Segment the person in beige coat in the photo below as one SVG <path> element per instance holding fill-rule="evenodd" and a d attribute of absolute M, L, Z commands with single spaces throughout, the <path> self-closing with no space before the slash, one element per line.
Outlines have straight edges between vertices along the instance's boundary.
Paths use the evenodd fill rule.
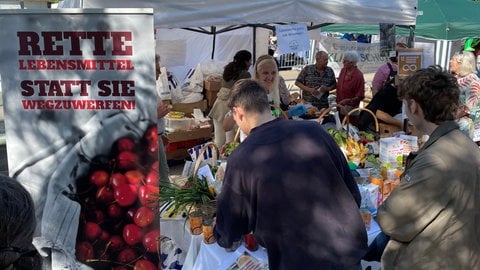
<path fill-rule="evenodd" d="M 454 120 L 459 98 L 459 90 L 454 76 L 434 66 L 418 71 L 404 80 L 399 86 L 399 96 L 403 101 L 409 121 L 416 128 L 430 137 L 418 152 L 409 154 L 404 172 L 401 176 L 401 183 L 390 195 L 378 209 L 377 220 L 383 232 L 390 237 L 381 258 L 382 270 L 399 269 L 429 269 L 480 269 L 480 151 L 477 145 L 461 131 Z"/>

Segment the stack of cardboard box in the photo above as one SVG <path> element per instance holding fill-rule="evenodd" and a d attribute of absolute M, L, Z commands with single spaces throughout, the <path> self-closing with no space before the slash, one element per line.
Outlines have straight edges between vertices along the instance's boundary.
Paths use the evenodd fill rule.
<path fill-rule="evenodd" d="M 215 80 L 208 80 L 204 81 L 204 94 L 206 101 L 207 99 L 208 107 L 210 108 L 212 107 L 216 99 L 218 91 L 220 90 L 221 86 L 221 81 Z"/>
<path fill-rule="evenodd" d="M 188 157 L 187 149 L 199 144 L 201 144 L 209 140 L 213 137 L 213 126 L 209 125 L 208 127 L 199 128 L 195 128 L 190 130 L 178 130 L 170 132 L 165 132 L 163 139 L 166 145 L 166 151 L 167 159 L 172 160 L 170 159 L 179 160 L 184 159 Z M 178 103 L 172 105 L 172 111 L 184 112 L 186 116 L 191 116 L 193 109 L 197 108 L 205 113 L 208 107 L 207 104 L 207 100 L 203 100 L 198 102 L 192 103 Z"/>

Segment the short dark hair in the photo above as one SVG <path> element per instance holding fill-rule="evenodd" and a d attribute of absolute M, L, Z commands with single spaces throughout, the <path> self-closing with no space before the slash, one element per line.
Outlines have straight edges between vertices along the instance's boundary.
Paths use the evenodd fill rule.
<path fill-rule="evenodd" d="M 459 94 L 460 92 L 456 78 L 451 74 L 445 71 L 440 66 L 432 66 L 417 71 L 403 80 L 398 87 L 398 96 L 402 99 L 412 99 L 419 103 L 423 111 L 426 120 L 436 124 L 440 124 L 446 121 L 455 119 L 455 115 L 459 105 Z"/>
<path fill-rule="evenodd" d="M 239 107 L 243 108 L 246 112 L 262 113 L 267 110 L 270 110 L 270 105 L 268 99 L 267 93 L 265 89 L 261 84 L 254 80 L 250 79 L 241 79 L 233 85 L 227 105 L 231 109 L 234 107 Z"/>
<path fill-rule="evenodd" d="M 33 238 L 36 226 L 35 210 L 33 201 L 29 192 L 17 181 L 5 175 L 0 174 L 0 269 L 30 269 L 41 269 L 42 259 L 32 243 Z"/>

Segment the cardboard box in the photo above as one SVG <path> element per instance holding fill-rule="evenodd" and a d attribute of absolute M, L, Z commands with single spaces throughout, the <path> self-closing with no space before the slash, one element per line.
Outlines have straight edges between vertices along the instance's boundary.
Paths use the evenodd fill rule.
<path fill-rule="evenodd" d="M 379 155 L 379 159 L 381 163 L 385 164 L 389 164 L 394 167 L 402 166 L 403 160 L 403 156 L 404 140 L 400 138 L 396 137 L 389 137 L 387 138 L 381 138 L 380 140 Z"/>
<path fill-rule="evenodd" d="M 204 96 L 208 103 L 208 107 L 212 107 L 217 97 L 218 91 L 215 91 L 204 89 Z"/>
<path fill-rule="evenodd" d="M 169 142 L 164 135 L 164 138 L 167 142 L 165 149 L 166 149 L 166 154 L 167 160 L 181 160 L 190 157 L 190 155 L 187 150 L 197 145 L 200 145 L 210 140 L 210 138 L 204 138 L 188 140 L 188 141 Z"/>
<path fill-rule="evenodd" d="M 167 160 L 181 160 L 187 158 L 189 155 L 187 151 L 187 148 L 183 148 L 179 149 L 169 152 L 166 153 Z"/>
<path fill-rule="evenodd" d="M 205 99 L 198 102 L 190 103 L 177 103 L 172 105 L 172 111 L 176 111 L 183 112 L 187 114 L 192 114 L 194 108 L 197 108 L 204 112 L 207 110 L 208 106 L 207 100 Z"/>
<path fill-rule="evenodd" d="M 207 128 L 199 128 L 188 131 L 178 130 L 179 131 L 169 132 L 165 133 L 165 137 L 167 138 L 168 142 L 175 142 L 191 140 L 195 139 L 208 138 L 212 138 L 213 136 L 213 127 L 209 127 Z"/>
<path fill-rule="evenodd" d="M 213 80 L 211 81 L 204 81 L 204 89 L 211 91 L 219 91 L 222 85 L 222 82 L 220 81 Z"/>

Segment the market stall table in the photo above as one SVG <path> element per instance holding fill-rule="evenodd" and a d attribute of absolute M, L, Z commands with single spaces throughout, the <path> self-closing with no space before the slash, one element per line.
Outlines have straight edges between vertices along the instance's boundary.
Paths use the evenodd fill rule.
<path fill-rule="evenodd" d="M 187 257 L 183 267 L 184 270 L 200 270 L 209 269 L 226 270 L 242 255 L 246 252 L 262 263 L 268 263 L 268 258 L 266 250 L 261 247 L 255 252 L 248 251 L 243 244 L 233 252 L 228 252 L 216 243 L 212 244 L 204 244 L 202 235 L 193 235 L 190 242 L 190 246 L 187 253 Z M 370 228 L 367 232 L 369 245 L 372 242 L 381 230 L 377 223 L 372 219 Z M 380 263 L 376 262 L 370 262 L 362 261 L 362 269 L 365 269 L 370 266 L 372 270 L 380 269 Z"/>

